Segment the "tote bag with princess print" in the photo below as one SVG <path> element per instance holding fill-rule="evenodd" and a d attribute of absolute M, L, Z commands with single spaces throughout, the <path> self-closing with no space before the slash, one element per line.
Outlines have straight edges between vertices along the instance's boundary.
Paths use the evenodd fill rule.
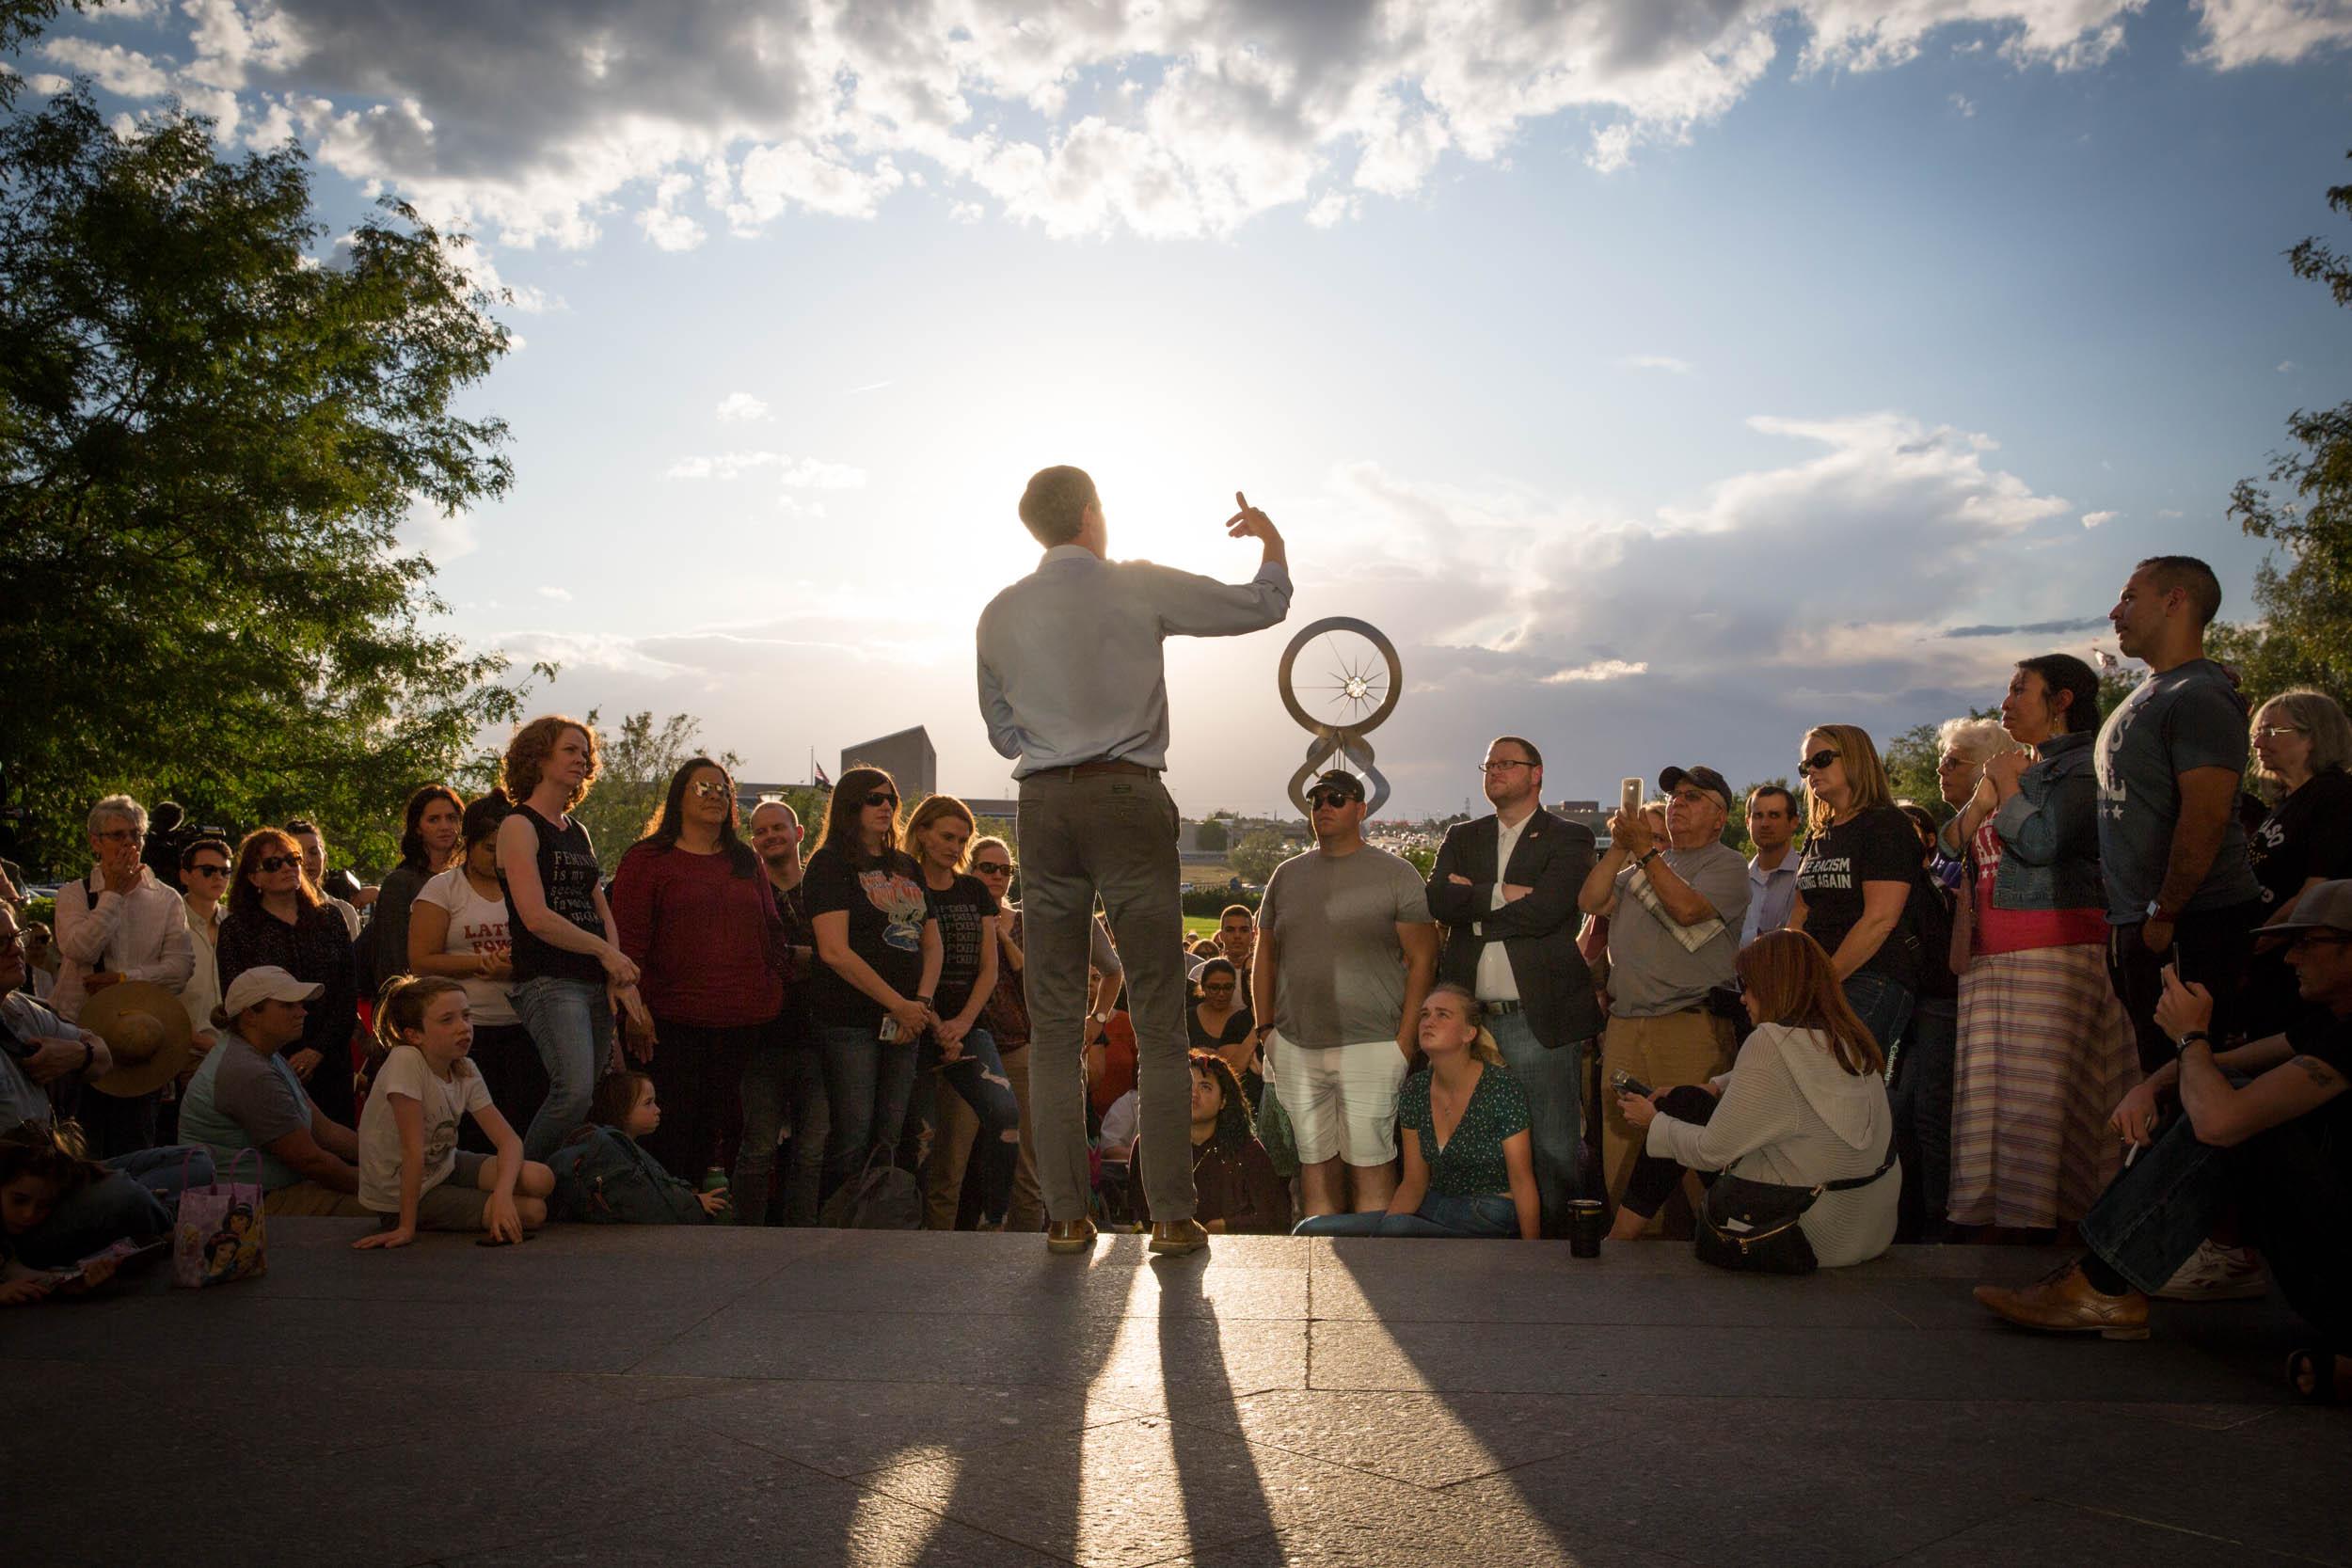
<path fill-rule="evenodd" d="M 173 1281 L 177 1287 L 200 1288 L 262 1275 L 266 1272 L 264 1202 L 258 1149 L 240 1149 L 211 1185 L 183 1189 L 174 1227 Z M 238 1164 L 249 1156 L 254 1160 L 255 1177 L 249 1184 L 236 1180 Z"/>

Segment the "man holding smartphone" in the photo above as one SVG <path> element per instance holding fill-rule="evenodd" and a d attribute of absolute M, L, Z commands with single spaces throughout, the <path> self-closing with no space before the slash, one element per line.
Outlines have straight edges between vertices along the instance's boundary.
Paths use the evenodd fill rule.
<path fill-rule="evenodd" d="M 1037 1170 L 1047 1211 L 1050 1252 L 1090 1253 L 1094 1240 L 1080 1058 L 1092 905 L 1102 895 L 1123 959 L 1138 1051 L 1139 1162 L 1152 1226 L 1152 1251 L 1187 1253 L 1205 1245 L 1190 1174 L 1190 1083 L 1176 809 L 1161 782 L 1169 737 L 1162 642 L 1169 635 L 1232 636 L 1283 621 L 1293 594 L 1282 539 L 1268 517 L 1236 491 L 1237 512 L 1225 522 L 1230 536 L 1260 541 L 1263 560 L 1252 580 L 1236 586 L 1144 562 L 1108 562 L 1104 512 L 1091 477 L 1074 467 L 1051 467 L 1032 476 L 1018 508 L 1024 524 L 1046 551 L 1035 572 L 1001 592 L 983 611 L 977 627 L 978 698 L 993 745 L 1016 764 L 1027 959 L 1022 974 L 1032 1025 L 1030 1070 Z"/>

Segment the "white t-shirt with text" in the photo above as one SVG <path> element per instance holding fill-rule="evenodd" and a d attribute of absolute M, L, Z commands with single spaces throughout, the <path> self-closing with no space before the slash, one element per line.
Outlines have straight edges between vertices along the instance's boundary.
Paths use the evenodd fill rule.
<path fill-rule="evenodd" d="M 458 866 L 431 877 L 417 895 L 417 902 L 440 908 L 448 912 L 448 928 L 442 950 L 445 954 L 506 958 L 511 953 L 510 909 L 504 897 L 484 899 Z M 469 976 L 464 978 L 471 1022 L 478 1027 L 513 1026 L 520 1022 L 511 1004 L 511 983 Z"/>

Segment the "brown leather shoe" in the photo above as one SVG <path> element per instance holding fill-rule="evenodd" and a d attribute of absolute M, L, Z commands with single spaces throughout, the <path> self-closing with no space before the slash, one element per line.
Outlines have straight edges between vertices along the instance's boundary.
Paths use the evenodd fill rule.
<path fill-rule="evenodd" d="M 1080 1218 L 1075 1220 L 1051 1222 L 1046 1232 L 1046 1244 L 1050 1254 L 1078 1254 L 1090 1252 L 1097 1238 L 1097 1229 L 1090 1218 Z"/>
<path fill-rule="evenodd" d="M 1206 1248 L 1210 1238 L 1204 1227 L 1197 1220 L 1187 1219 L 1180 1222 L 1152 1223 L 1148 1250 L 1156 1254 L 1183 1255 Z"/>
<path fill-rule="evenodd" d="M 2148 1297 L 2135 1289 L 2119 1295 L 2106 1295 L 2092 1287 L 2078 1265 L 2026 1287 L 2013 1289 L 1982 1285 L 1974 1288 L 1975 1298 L 2009 1322 L 2026 1327 L 2051 1332 L 2097 1333 L 2107 1339 L 2137 1340 L 2148 1338 Z"/>

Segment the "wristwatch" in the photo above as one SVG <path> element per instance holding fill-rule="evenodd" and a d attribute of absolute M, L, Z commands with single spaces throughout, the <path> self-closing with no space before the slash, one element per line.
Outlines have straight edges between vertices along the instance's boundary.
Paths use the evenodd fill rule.
<path fill-rule="evenodd" d="M 2210 1037 L 2204 1029 L 2194 1029 L 2181 1034 L 2176 1042 L 2176 1047 L 2184 1052 L 2191 1043 L 2204 1043 L 2210 1050 L 2211 1044 Z"/>
<path fill-rule="evenodd" d="M 1111 1011 L 1099 1011 L 1090 1015 L 1096 1022 L 1106 1025 L 1112 1016 Z"/>
<path fill-rule="evenodd" d="M 1636 866 L 1645 866 L 1648 861 L 1663 852 L 1654 845 L 1635 860 Z"/>
<path fill-rule="evenodd" d="M 2168 911 L 2162 909 L 2156 899 L 2151 899 L 2146 907 L 2145 914 L 2146 920 L 2152 923 L 2177 924 L 2179 917 L 2179 911 Z"/>

